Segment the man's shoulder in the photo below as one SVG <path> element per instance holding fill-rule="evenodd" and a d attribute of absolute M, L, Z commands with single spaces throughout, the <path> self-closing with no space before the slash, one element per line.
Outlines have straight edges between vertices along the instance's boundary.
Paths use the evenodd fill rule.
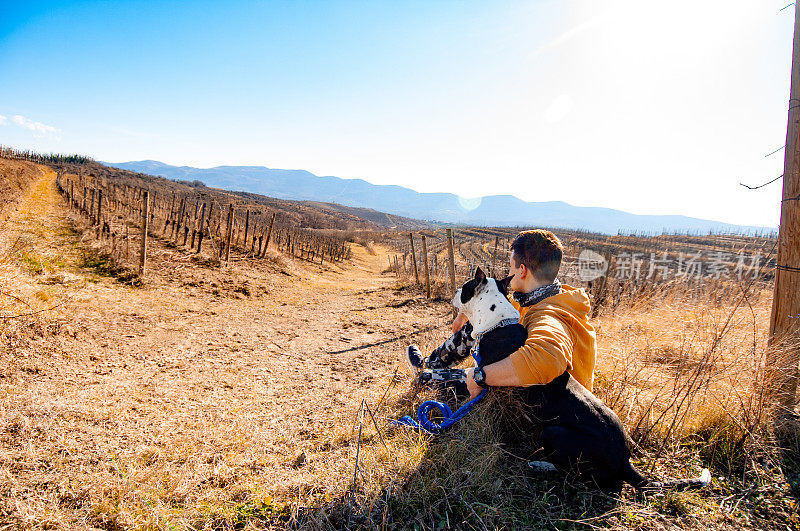
<path fill-rule="evenodd" d="M 537 305 L 532 307 L 525 308 L 526 312 L 522 315 L 521 322 L 529 332 L 539 329 L 550 328 L 557 328 L 561 330 L 566 331 L 568 324 L 559 313 L 557 310 L 551 307 Z"/>

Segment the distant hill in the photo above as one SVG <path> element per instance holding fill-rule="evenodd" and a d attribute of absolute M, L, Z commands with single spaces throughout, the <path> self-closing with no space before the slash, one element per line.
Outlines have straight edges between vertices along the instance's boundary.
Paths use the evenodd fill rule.
<path fill-rule="evenodd" d="M 147 160 L 138 162 L 104 163 L 115 167 L 183 181 L 200 180 L 208 186 L 235 191 L 246 191 L 284 199 L 316 201 L 370 209 L 412 218 L 438 222 L 490 226 L 541 226 L 580 229 L 615 235 L 618 231 L 659 233 L 663 231 L 716 232 L 770 232 L 776 228 L 737 225 L 677 215 L 639 215 L 607 208 L 574 206 L 561 201 L 527 202 L 510 195 L 493 195 L 474 200 L 465 200 L 448 193 L 422 193 L 396 185 L 376 185 L 360 179 L 346 179 L 330 176 L 318 176 L 303 170 L 287 170 L 253 166 L 223 166 L 205 169 L 172 166 L 156 161 Z"/>

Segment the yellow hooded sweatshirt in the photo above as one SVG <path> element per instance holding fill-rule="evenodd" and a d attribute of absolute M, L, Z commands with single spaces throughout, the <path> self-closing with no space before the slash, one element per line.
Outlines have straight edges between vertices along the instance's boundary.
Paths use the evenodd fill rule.
<path fill-rule="evenodd" d="M 509 357 L 516 373 L 524 386 L 548 383 L 562 374 L 566 370 L 590 392 L 593 386 L 593 373 L 596 361 L 596 338 L 594 328 L 588 321 L 590 306 L 589 298 L 583 288 L 576 288 L 562 284 L 562 292 L 547 298 L 529 307 L 522 307 L 511 297 L 512 304 L 521 312 L 521 322 L 528 332 L 526 343 Z"/>

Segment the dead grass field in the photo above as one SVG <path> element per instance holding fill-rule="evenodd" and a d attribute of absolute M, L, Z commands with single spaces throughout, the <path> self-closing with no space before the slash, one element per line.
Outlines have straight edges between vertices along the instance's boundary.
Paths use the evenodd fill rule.
<path fill-rule="evenodd" d="M 159 526 L 171 521 L 187 523 L 225 521 L 232 506 L 265 496 L 305 500 L 335 494 L 339 485 L 322 482 L 315 457 L 349 454 L 350 439 L 346 429 L 363 395 L 376 391 L 398 363 L 399 341 L 364 349 L 361 345 L 391 340 L 444 322 L 442 312 L 396 286 L 391 276 L 381 276 L 382 258 L 357 247 L 354 260 L 344 267 L 296 265 L 280 258 L 269 264 L 238 259 L 222 271 L 194 263 L 189 257 L 154 244 L 150 272 L 143 288 L 132 287 L 97 272 L 102 269 L 66 219 L 67 213 L 54 188 L 52 172 L 40 178 L 2 234 L 2 314 L 45 312 L 3 321 L 1 399 L 0 517 L 21 526 L 43 527 L 68 523 L 80 526 Z M 330 354 L 355 347 L 350 353 Z"/>
<path fill-rule="evenodd" d="M 617 411 L 637 442 L 636 465 L 661 477 L 686 477 L 709 465 L 716 480 L 706 491 L 644 497 L 628 490 L 615 499 L 566 478 L 540 478 L 524 469 L 525 456 L 496 436 L 490 402 L 450 433 L 436 440 L 405 430 L 387 430 L 387 421 L 410 411 L 421 399 L 412 392 L 398 356 L 409 341 L 429 350 L 447 335 L 452 314 L 446 301 L 426 301 L 423 294 L 385 273 L 387 251 L 380 246 L 354 246 L 352 262 L 321 267 L 280 257 L 257 262 L 238 257 L 222 270 L 191 259 L 190 255 L 153 241 L 149 273 L 142 286 L 133 286 L 112 275 L 78 220 L 71 220 L 54 186 L 55 174 L 45 169 L 0 233 L 0 515 L 0 528 L 201 529 L 318 528 L 612 528 L 798 528 L 794 467 L 762 427 L 753 378 L 761 369 L 770 299 L 768 292 L 758 291 L 732 314 L 731 301 L 714 302 L 678 293 L 625 305 L 597 319 L 599 347 L 598 394 Z M 362 399 L 371 409 L 359 416 Z"/>

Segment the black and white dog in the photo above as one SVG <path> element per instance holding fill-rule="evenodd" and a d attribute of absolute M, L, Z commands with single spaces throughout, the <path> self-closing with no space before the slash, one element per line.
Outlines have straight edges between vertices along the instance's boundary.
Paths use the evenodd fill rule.
<path fill-rule="evenodd" d="M 521 347 L 525 342 L 527 335 L 525 328 L 519 322 L 520 314 L 508 299 L 508 285 L 512 277 L 500 280 L 487 277 L 479 267 L 474 278 L 465 283 L 456 293 L 452 302 L 459 311 L 468 317 L 469 324 L 441 347 L 430 357 L 423 359 L 415 345 L 410 346 L 406 352 L 406 362 L 414 369 L 429 367 L 418 374 L 418 383 L 423 384 L 431 384 L 441 388 L 452 389 L 459 400 L 469 396 L 466 385 L 464 370 L 450 368 L 470 356 L 470 351 L 477 348 L 480 359 L 478 366 L 484 366 L 503 359 Z"/>
<path fill-rule="evenodd" d="M 653 489 L 669 487 L 707 486 L 711 480 L 709 471 L 705 468 L 699 477 L 693 479 L 658 482 L 643 477 L 630 462 L 629 439 L 618 416 L 599 399 L 566 372 L 547 384 L 516 388 L 515 393 L 522 402 L 528 415 L 541 431 L 539 441 L 544 461 L 532 462 L 533 468 L 571 470 L 594 481 L 601 489 L 619 491 L 625 481 L 638 489 Z M 468 317 L 474 328 L 475 337 L 481 338 L 478 347 L 482 365 L 488 365 L 505 358 L 518 349 L 526 340 L 527 332 L 519 322 L 519 314 L 509 301 L 506 294 L 510 277 L 501 281 L 489 278 L 478 268 L 474 278 L 465 283 L 454 299 L 455 306 Z"/>

